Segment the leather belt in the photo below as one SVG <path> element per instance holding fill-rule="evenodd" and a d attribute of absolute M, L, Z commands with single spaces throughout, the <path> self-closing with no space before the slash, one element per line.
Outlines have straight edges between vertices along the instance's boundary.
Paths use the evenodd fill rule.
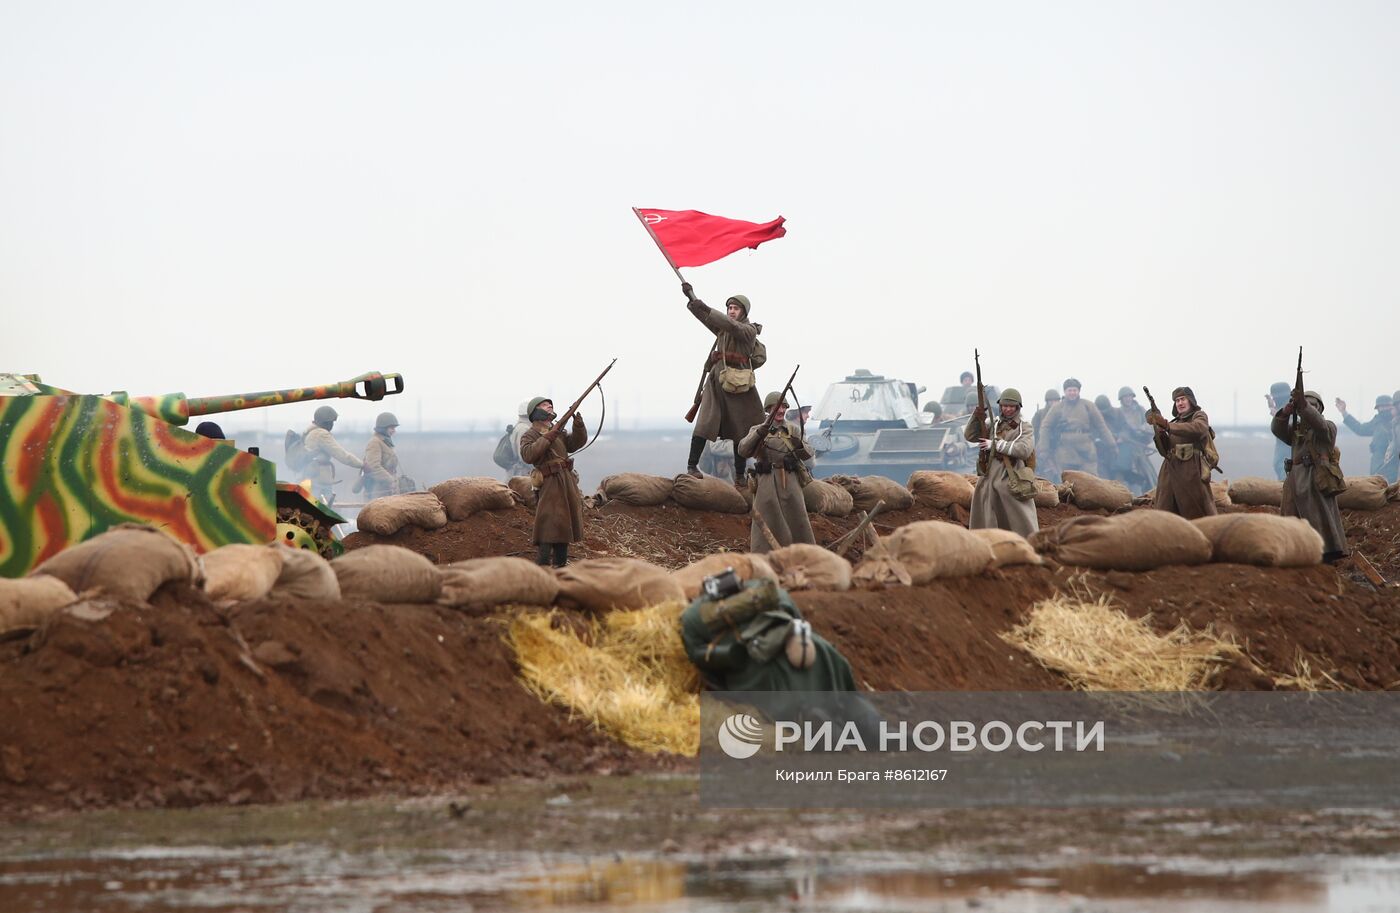
<path fill-rule="evenodd" d="M 571 458 L 560 461 L 553 461 L 545 464 L 539 468 L 540 473 L 545 477 L 549 477 L 557 474 L 561 472 L 572 470 L 574 466 L 574 460 Z"/>

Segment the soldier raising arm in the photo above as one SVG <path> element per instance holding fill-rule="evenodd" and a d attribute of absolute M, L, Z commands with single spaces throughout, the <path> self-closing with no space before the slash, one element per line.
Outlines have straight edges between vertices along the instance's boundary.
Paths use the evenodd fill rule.
<path fill-rule="evenodd" d="M 523 459 L 534 466 L 530 481 L 538 493 L 532 541 L 538 546 L 537 564 L 562 567 L 568 562 L 568 544 L 583 540 L 582 498 L 573 470 L 573 461 L 567 454 L 577 451 L 587 443 L 587 433 L 581 416 L 575 412 L 569 433 L 561 437 L 552 428 L 555 412 L 552 399 L 538 396 L 529 402 L 527 412 L 532 424 L 521 437 L 520 450 Z"/>
<path fill-rule="evenodd" d="M 1173 418 L 1169 423 L 1155 408 L 1147 413 L 1148 420 L 1154 427 L 1154 445 L 1164 460 L 1158 472 L 1155 505 L 1157 509 L 1173 512 L 1187 519 L 1193 519 L 1217 513 L 1210 487 L 1210 474 L 1216 462 L 1213 440 L 1214 434 L 1207 415 L 1199 406 L 1191 388 L 1183 386 L 1173 390 Z"/>
<path fill-rule="evenodd" d="M 689 475 L 700 477 L 698 463 L 706 442 L 721 439 L 733 441 L 735 445 L 735 484 L 744 483 L 745 459 L 739 454 L 738 441 L 765 418 L 755 384 L 754 371 L 766 361 L 766 348 L 756 339 L 762 329 L 749 321 L 750 303 L 746 296 L 736 295 L 728 299 L 724 313 L 715 310 L 696 297 L 690 284 L 684 282 L 681 287 L 688 299 L 687 308 L 717 338 L 702 386 L 700 405 L 696 416 L 687 467 Z"/>
<path fill-rule="evenodd" d="M 1286 472 L 1280 514 L 1305 518 L 1324 539 L 1324 560 L 1330 563 L 1343 559 L 1348 553 L 1343 524 L 1336 497 L 1346 486 L 1335 451 L 1336 425 L 1322 417 L 1323 403 L 1319 394 L 1308 390 L 1300 396 L 1296 394 L 1274 415 L 1270 428 L 1277 439 L 1291 444 L 1291 458 L 1285 463 Z M 1290 418 L 1296 413 L 1299 419 L 1296 428 L 1290 428 Z"/>
<path fill-rule="evenodd" d="M 808 477 L 804 462 L 813 456 L 798 424 L 785 421 L 787 402 L 779 404 L 781 394 L 775 390 L 764 399 L 764 410 L 775 410 L 772 424 L 761 422 L 753 427 L 738 444 L 739 453 L 745 458 L 754 457 L 755 500 L 753 506 L 780 546 L 815 542 L 802 490 Z M 756 517 L 751 525 L 751 552 L 766 553 L 771 548 Z"/>

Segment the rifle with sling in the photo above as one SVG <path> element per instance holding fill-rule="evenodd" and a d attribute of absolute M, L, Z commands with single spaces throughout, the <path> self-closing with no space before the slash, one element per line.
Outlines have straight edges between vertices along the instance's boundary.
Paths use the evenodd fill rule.
<path fill-rule="evenodd" d="M 979 422 L 979 432 L 977 436 L 980 439 L 989 439 L 990 435 L 987 414 L 988 406 L 985 388 L 983 384 L 980 367 L 980 356 L 978 350 L 974 348 L 974 359 L 976 374 L 978 405 L 981 415 Z M 991 449 L 980 450 L 977 459 L 977 471 L 979 475 L 986 475 L 989 469 Z"/>
<path fill-rule="evenodd" d="M 718 339 L 716 339 L 705 361 L 692 405 L 685 415 L 686 423 L 693 423 L 696 417 L 702 401 L 704 386 L 710 371 L 713 359 L 718 349 Z"/>
<path fill-rule="evenodd" d="M 573 416 L 583 402 L 594 389 L 600 385 L 601 381 L 616 363 L 617 359 L 615 357 L 609 364 L 560 417 L 556 421 L 547 432 L 545 436 L 552 438 L 556 437 L 566 424 Z"/>

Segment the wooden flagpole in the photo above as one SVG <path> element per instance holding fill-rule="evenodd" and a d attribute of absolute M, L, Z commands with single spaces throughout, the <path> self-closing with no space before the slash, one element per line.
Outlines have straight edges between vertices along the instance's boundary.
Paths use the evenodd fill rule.
<path fill-rule="evenodd" d="M 638 208 L 633 207 L 633 211 L 656 245 L 658 249 L 664 256 L 668 264 L 673 270 L 678 279 L 683 283 L 686 281 L 674 263 L 671 257 L 659 240 L 651 226 L 646 220 Z"/>

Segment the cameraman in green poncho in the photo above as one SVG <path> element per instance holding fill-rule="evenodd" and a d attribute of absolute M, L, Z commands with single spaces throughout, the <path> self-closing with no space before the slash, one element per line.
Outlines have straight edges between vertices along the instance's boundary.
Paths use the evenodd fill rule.
<path fill-rule="evenodd" d="M 706 579 L 701 594 L 681 615 L 682 637 L 689 658 L 700 671 L 708 689 L 727 691 L 857 691 L 849 662 L 828 642 L 813 631 L 789 595 L 770 578 L 760 578 L 741 584 L 732 569 Z"/>

